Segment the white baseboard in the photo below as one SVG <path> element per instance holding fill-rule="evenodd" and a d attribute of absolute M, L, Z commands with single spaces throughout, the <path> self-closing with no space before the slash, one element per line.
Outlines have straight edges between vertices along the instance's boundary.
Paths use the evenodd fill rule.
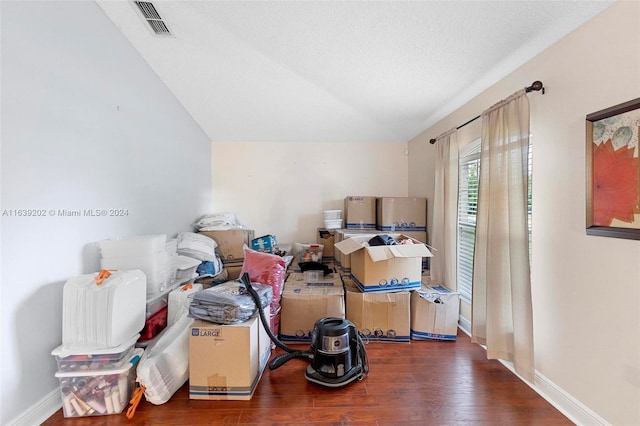
<path fill-rule="evenodd" d="M 531 388 L 570 420 L 577 425 L 600 426 L 609 426 L 610 424 L 587 407 L 543 375 L 536 370 L 534 374 L 534 384 L 530 383 L 515 372 L 512 363 L 503 360 L 499 360 L 502 364 Z M 458 325 L 459 329 L 471 337 L 471 322 L 460 315 Z"/>
<path fill-rule="evenodd" d="M 534 379 L 535 383 L 534 390 L 577 425 L 587 425 L 592 426 L 603 425 L 603 426 L 611 424 L 599 416 L 583 404 L 578 401 L 543 375 L 536 371 Z"/>
<path fill-rule="evenodd" d="M 15 426 L 28 426 L 39 425 L 49 418 L 60 409 L 62 405 L 59 388 L 56 388 L 20 415 L 8 423 L 8 425 Z"/>
<path fill-rule="evenodd" d="M 471 322 L 467 318 L 460 316 L 459 317 L 458 326 L 461 331 L 462 331 L 469 336 L 471 336 Z"/>

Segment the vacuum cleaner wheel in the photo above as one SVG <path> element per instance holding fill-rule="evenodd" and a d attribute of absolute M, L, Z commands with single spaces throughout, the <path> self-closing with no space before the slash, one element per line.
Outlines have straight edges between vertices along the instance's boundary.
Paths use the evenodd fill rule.
<path fill-rule="evenodd" d="M 331 378 L 321 374 L 310 365 L 309 365 L 305 372 L 305 376 L 308 381 L 327 387 L 333 387 L 335 388 L 344 386 L 356 380 L 359 380 L 363 377 L 363 373 L 361 365 L 357 365 L 352 368 L 343 376 L 335 378 Z"/>

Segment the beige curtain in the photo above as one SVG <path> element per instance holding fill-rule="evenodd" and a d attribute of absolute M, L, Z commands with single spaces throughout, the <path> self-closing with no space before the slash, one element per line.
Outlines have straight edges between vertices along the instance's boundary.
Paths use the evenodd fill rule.
<path fill-rule="evenodd" d="M 533 330 L 527 216 L 528 161 L 529 137 L 529 102 L 524 88 L 482 113 L 481 165 L 479 187 L 474 264 L 472 306 L 472 341 L 486 346 L 488 359 L 502 359 L 513 363 L 515 371 L 527 380 L 534 382 Z"/>
<path fill-rule="evenodd" d="M 457 205 L 458 183 L 458 153 L 457 130 L 453 129 L 436 138 L 437 155 L 435 173 L 435 188 L 433 204 L 433 229 L 431 237 L 431 244 L 437 251 L 433 251 L 430 268 L 431 278 L 434 283 L 441 284 L 453 290 L 457 288 L 456 274 L 457 260 Z"/>

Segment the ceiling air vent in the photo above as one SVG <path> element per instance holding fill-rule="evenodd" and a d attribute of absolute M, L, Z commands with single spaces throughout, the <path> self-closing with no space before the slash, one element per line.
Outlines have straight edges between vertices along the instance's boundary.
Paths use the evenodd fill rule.
<path fill-rule="evenodd" d="M 166 36 L 170 36 L 172 35 L 169 29 L 162 19 L 154 6 L 151 2 L 138 1 L 134 1 L 140 12 L 151 28 L 153 32 L 157 35 Z"/>

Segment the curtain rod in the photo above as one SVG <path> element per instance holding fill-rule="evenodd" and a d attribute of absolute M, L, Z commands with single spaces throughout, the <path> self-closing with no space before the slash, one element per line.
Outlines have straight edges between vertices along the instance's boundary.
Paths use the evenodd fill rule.
<path fill-rule="evenodd" d="M 545 91 L 542 81 L 535 81 L 529 86 L 524 88 L 527 93 L 533 91 L 541 91 L 544 95 Z M 481 115 L 479 115 L 458 126 L 456 129 L 457 130 L 471 123 L 481 117 Z M 434 138 L 430 139 L 430 144 L 435 144 L 436 140 L 437 139 Z"/>

